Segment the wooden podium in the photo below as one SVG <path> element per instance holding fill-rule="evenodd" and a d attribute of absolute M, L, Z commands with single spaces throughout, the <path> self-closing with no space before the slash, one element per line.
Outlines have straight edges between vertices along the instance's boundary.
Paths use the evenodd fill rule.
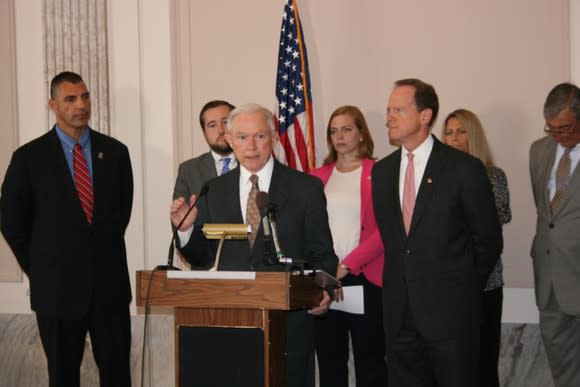
<path fill-rule="evenodd" d="M 137 306 L 164 306 L 174 308 L 175 346 L 175 368 L 176 386 L 180 386 L 180 375 L 185 379 L 184 370 L 180 370 L 180 354 L 189 349 L 183 347 L 184 328 L 197 327 L 201 329 L 211 328 L 219 334 L 221 327 L 225 335 L 228 330 L 250 331 L 243 328 L 252 328 L 259 333 L 259 358 L 244 355 L 240 361 L 259 361 L 260 379 L 265 387 L 286 387 L 286 311 L 317 306 L 322 298 L 321 286 L 310 275 L 295 275 L 285 272 L 240 272 L 254 278 L 252 279 L 168 278 L 168 271 L 137 271 Z M 228 372 L 228 364 L 220 364 L 222 372 Z M 201 355 L 213 342 L 198 351 Z"/>

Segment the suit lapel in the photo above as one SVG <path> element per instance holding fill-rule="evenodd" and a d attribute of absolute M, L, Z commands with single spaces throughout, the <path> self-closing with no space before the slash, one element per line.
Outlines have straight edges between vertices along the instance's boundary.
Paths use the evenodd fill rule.
<path fill-rule="evenodd" d="M 275 162 L 269 187 L 268 192 L 270 198 L 270 202 L 275 204 L 282 209 L 287 199 L 287 191 L 283 187 L 283 170 L 278 162 Z"/>
<path fill-rule="evenodd" d="M 97 214 L 99 214 L 102 205 L 103 191 L 105 189 L 104 170 L 106 159 L 108 155 L 104 145 L 100 140 L 101 140 L 100 136 L 96 134 L 93 130 L 90 131 L 91 151 L 93 170 L 93 181 L 94 203 L 93 217 L 96 222 L 98 219 Z"/>
<path fill-rule="evenodd" d="M 403 236 L 406 236 L 403 220 L 401 204 L 401 199 L 399 190 L 400 168 L 402 153 L 402 148 L 399 148 L 391 161 L 393 164 L 391 168 L 386 168 L 387 175 L 385 177 L 386 187 L 387 191 L 386 193 L 387 197 L 397 198 L 390 203 L 393 207 L 389 212 L 396 215 L 396 219 L 393 220 L 399 225 L 399 230 Z"/>
<path fill-rule="evenodd" d="M 203 178 L 203 181 L 207 181 L 216 177 L 217 177 L 215 162 L 210 151 L 202 156 L 200 172 Z"/>
<path fill-rule="evenodd" d="M 223 193 L 224 197 L 220 206 L 223 206 L 223 214 L 236 214 L 232 220 L 232 223 L 244 223 L 243 218 L 243 214 L 246 209 L 241 207 L 240 202 L 240 189 L 239 191 L 240 183 L 240 169 L 237 167 L 229 173 L 224 175 L 225 189 Z"/>
<path fill-rule="evenodd" d="M 435 188 L 438 182 L 446 150 L 438 140 L 433 137 L 434 142 L 433 147 L 426 166 L 419 188 L 413 212 L 409 234 L 411 234 L 420 220 L 426 206 L 430 202 Z"/>
<path fill-rule="evenodd" d="M 555 159 L 556 157 L 557 143 L 554 141 L 550 141 L 541 156 L 540 165 L 542 165 L 542 168 L 540 172 L 539 179 L 540 186 L 538 191 L 539 197 L 539 202 L 544 203 L 544 208 L 548 209 L 548 213 L 550 209 L 549 181 L 552 169 L 556 161 Z"/>

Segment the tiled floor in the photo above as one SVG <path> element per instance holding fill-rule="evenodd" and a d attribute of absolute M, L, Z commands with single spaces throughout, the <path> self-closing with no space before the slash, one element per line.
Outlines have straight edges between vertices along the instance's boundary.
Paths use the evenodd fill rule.
<path fill-rule="evenodd" d="M 36 321 L 33 315 L 0 315 L 0 387 L 35 387 L 47 385 L 46 364 L 36 326 Z M 502 344 L 500 356 L 500 378 L 504 387 L 553 387 L 537 325 L 513 324 L 504 324 L 502 331 Z M 154 314 L 149 321 L 149 334 L 146 349 L 144 386 L 161 387 L 170 387 L 174 385 L 174 369 L 173 322 L 171 314 Z M 141 379 L 143 340 L 143 316 L 134 316 L 132 324 L 133 331 L 132 358 L 133 386 L 141 386 Z M 98 376 L 90 348 L 90 342 L 87 342 L 81 373 L 83 387 L 98 387 Z"/>

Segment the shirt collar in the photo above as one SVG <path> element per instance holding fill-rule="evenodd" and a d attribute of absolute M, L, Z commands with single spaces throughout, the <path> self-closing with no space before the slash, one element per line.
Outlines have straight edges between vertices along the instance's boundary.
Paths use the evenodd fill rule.
<path fill-rule="evenodd" d="M 274 159 L 271 155 L 267 162 L 261 170 L 256 173 L 252 173 L 246 169 L 243 165 L 240 164 L 240 184 L 251 184 L 249 179 L 252 174 L 258 175 L 258 183 L 260 191 L 267 192 L 269 191 L 269 186 L 271 181 L 274 165 Z"/>
<path fill-rule="evenodd" d="M 55 125 L 56 132 L 59 139 L 67 148 L 72 150 L 77 143 L 75 140 L 68 135 L 57 125 Z M 90 134 L 88 128 L 85 129 L 78 142 L 84 150 L 89 142 L 90 138 Z"/>
<path fill-rule="evenodd" d="M 217 153 L 212 150 L 210 150 L 210 152 L 213 158 L 216 163 L 220 162 L 224 158 L 230 158 L 232 162 L 234 160 L 235 160 L 233 153 L 231 153 L 227 155 L 221 155 Z"/>
<path fill-rule="evenodd" d="M 412 152 L 415 158 L 423 159 L 427 159 L 433 147 L 434 142 L 433 138 L 431 134 L 429 134 L 429 136 L 423 141 L 424 142 L 412 151 Z M 402 148 L 403 152 L 403 156 L 405 156 L 410 152 L 403 146 Z"/>

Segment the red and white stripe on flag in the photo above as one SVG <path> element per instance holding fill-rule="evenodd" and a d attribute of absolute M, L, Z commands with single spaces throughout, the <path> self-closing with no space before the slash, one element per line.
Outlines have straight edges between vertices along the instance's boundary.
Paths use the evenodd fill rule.
<path fill-rule="evenodd" d="M 278 160 L 292 168 L 306 172 L 316 167 L 316 152 L 313 119 L 312 101 L 310 87 L 307 53 L 297 7 L 296 0 L 287 0 L 284 9 L 282 24 L 281 28 L 276 85 L 276 96 L 277 102 L 274 111 L 276 122 L 276 128 L 280 140 L 274 150 L 275 155 Z"/>

